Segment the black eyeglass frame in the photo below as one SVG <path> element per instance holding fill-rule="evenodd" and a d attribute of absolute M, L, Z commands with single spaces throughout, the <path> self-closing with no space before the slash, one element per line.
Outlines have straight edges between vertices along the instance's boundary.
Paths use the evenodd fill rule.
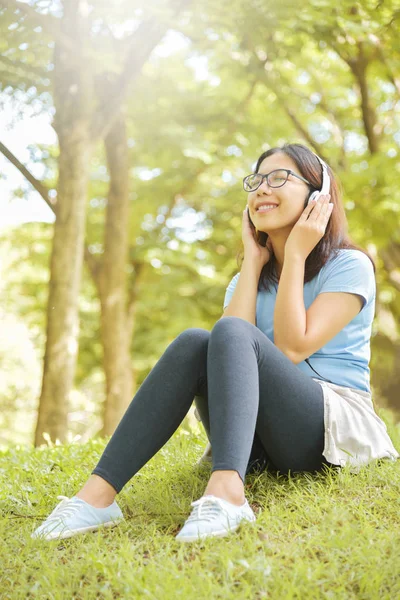
<path fill-rule="evenodd" d="M 274 189 L 281 187 L 288 181 L 289 175 L 293 175 L 309 185 L 309 186 L 313 187 L 311 183 L 306 180 L 305 178 L 301 176 L 289 169 L 280 169 L 276 169 L 266 174 L 252 173 L 243 178 L 243 185 L 244 191 L 248 192 L 252 192 L 257 190 L 262 184 L 265 178 L 269 186 Z M 284 171 L 287 173 L 287 177 L 285 181 L 281 185 L 277 186 L 271 186 L 267 178 L 273 173 L 278 171 Z M 245 189 L 245 181 L 249 176 L 257 175 L 261 176 L 261 180 L 259 184 L 255 189 L 249 190 Z"/>

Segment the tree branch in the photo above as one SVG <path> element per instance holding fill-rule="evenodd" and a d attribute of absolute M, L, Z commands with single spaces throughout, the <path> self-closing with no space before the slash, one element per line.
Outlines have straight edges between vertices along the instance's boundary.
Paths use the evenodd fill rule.
<path fill-rule="evenodd" d="M 357 39 L 355 47 L 357 51 L 356 56 L 351 56 L 349 52 L 346 52 L 343 46 L 336 43 L 331 36 L 325 36 L 325 40 L 342 60 L 348 65 L 356 81 L 360 95 L 360 105 L 365 133 L 368 140 L 369 149 L 371 154 L 375 154 L 379 151 L 380 139 L 380 135 L 377 131 L 378 120 L 375 108 L 371 105 L 367 77 L 367 70 L 370 63 L 371 57 L 367 55 L 365 42 Z M 336 23 L 337 28 L 346 40 L 350 39 L 346 32 Z M 374 47 L 374 54 L 377 55 L 377 49 Z"/>
<path fill-rule="evenodd" d="M 292 122 L 295 128 L 314 150 L 316 154 L 326 161 L 328 159 L 324 156 L 324 152 L 321 145 L 318 144 L 312 137 L 306 128 L 302 124 L 296 115 L 296 112 L 289 107 L 284 97 L 278 92 L 276 88 L 267 83 L 267 85 L 274 92 L 286 113 Z"/>
<path fill-rule="evenodd" d="M 357 82 L 359 88 L 361 100 L 361 109 L 365 131 L 368 141 L 370 153 L 375 155 L 379 150 L 379 143 L 380 139 L 378 134 L 376 133 L 377 117 L 375 110 L 370 101 L 370 96 L 366 74 L 369 63 L 364 51 L 364 46 L 363 42 L 357 42 L 358 52 L 357 60 L 349 60 L 348 64 Z"/>
<path fill-rule="evenodd" d="M 124 67 L 122 72 L 111 89 L 107 101 L 103 103 L 100 109 L 94 117 L 92 129 L 92 135 L 94 139 L 103 139 L 107 134 L 118 112 L 118 110 L 126 94 L 129 83 L 139 75 L 144 64 L 155 47 L 160 41 L 167 31 L 167 27 L 156 22 L 151 18 L 142 23 L 136 31 L 128 49 Z"/>
<path fill-rule="evenodd" d="M 265 64 L 269 62 L 269 58 L 262 60 L 259 59 L 253 47 L 252 52 L 257 62 L 257 67 L 262 76 L 261 80 L 264 85 L 272 91 L 273 91 L 284 110 L 296 129 L 314 150 L 316 154 L 325 160 L 323 149 L 311 136 L 307 130 L 303 126 L 297 117 L 294 110 L 291 109 L 283 95 L 278 90 L 271 80 L 266 80 Z"/>
<path fill-rule="evenodd" d="M 97 113 L 94 117 L 92 127 L 92 135 L 94 139 L 104 138 L 107 134 L 116 116 L 120 106 L 126 95 L 129 84 L 140 75 L 143 66 L 154 49 L 165 35 L 169 28 L 168 23 L 158 21 L 153 16 L 141 23 L 138 28 L 132 35 L 128 48 L 124 66 L 122 72 L 111 89 L 110 94 Z M 192 2 L 192 0 L 180 0 L 173 17 L 176 18 L 177 14 Z"/>
<path fill-rule="evenodd" d="M 335 141 L 338 148 L 340 148 L 340 157 L 337 164 L 343 169 L 345 168 L 346 158 L 344 147 L 344 134 L 338 118 L 332 108 L 328 104 L 325 96 L 324 89 L 315 73 L 311 68 L 308 68 L 308 72 L 313 75 L 315 82 L 313 85 L 314 88 L 319 90 L 318 92 L 321 98 L 317 106 L 322 112 L 326 114 L 334 128 Z M 298 89 L 294 89 L 293 86 L 290 86 L 290 82 L 283 78 L 281 72 L 281 80 L 285 82 L 291 89 L 291 93 L 306 102 L 310 102 L 310 98 L 309 95 L 301 93 Z M 286 112 L 296 127 L 297 128 L 301 128 L 302 135 L 304 135 L 303 131 L 304 129 L 298 120 L 295 114 L 290 114 L 291 109 L 285 107 Z M 321 146 L 317 146 L 316 142 L 308 140 L 317 150 L 319 147 L 317 154 L 321 153 Z M 330 164 L 332 164 L 332 157 L 330 160 Z"/>
<path fill-rule="evenodd" d="M 378 56 L 385 68 L 389 80 L 395 88 L 397 92 L 398 97 L 400 98 L 400 79 L 394 75 L 394 74 L 386 58 L 382 49 L 381 45 L 377 45 L 377 50 Z"/>
<path fill-rule="evenodd" d="M 50 197 L 49 196 L 49 190 L 51 189 L 46 186 L 40 181 L 35 178 L 32 174 L 15 156 L 1 141 L 0 144 L 0 151 L 21 173 L 29 182 L 33 187 L 39 193 L 53 213 L 55 214 L 55 210 Z"/>
<path fill-rule="evenodd" d="M 48 193 L 50 189 L 34 177 L 30 172 L 15 156 L 1 141 L 0 144 L 0 151 L 21 173 L 31 184 L 34 188 L 39 193 L 53 213 L 56 217 L 56 212 Z M 99 267 L 98 262 L 90 252 L 87 246 L 84 247 L 84 257 L 87 265 L 94 279 L 96 279 L 98 275 L 98 269 Z"/>

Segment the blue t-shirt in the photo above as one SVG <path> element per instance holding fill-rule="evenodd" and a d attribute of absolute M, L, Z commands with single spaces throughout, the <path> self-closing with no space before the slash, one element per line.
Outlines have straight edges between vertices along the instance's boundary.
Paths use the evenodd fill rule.
<path fill-rule="evenodd" d="M 334 338 L 307 359 L 318 374 L 312 370 L 305 360 L 295 365 L 312 378 L 330 381 L 338 385 L 363 390 L 370 393 L 370 339 L 375 310 L 376 284 L 373 266 L 367 255 L 356 249 L 340 249 L 337 255 L 330 258 L 317 275 L 304 285 L 304 305 L 307 310 L 318 295 L 324 292 L 350 292 L 360 295 L 364 300 L 362 309 Z M 277 284 L 271 284 L 271 291 L 260 290 L 257 294 L 256 313 L 256 326 L 274 343 L 273 321 L 277 290 Z M 224 310 L 230 302 L 240 274 L 233 277 L 227 288 L 224 301 Z"/>

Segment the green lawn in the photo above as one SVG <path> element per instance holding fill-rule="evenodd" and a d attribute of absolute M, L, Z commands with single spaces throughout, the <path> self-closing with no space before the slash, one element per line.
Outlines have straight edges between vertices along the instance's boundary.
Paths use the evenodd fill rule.
<path fill-rule="evenodd" d="M 345 470 L 315 475 L 274 476 L 268 473 L 246 478 L 246 495 L 258 517 L 254 524 L 247 523 L 227 537 L 186 544 L 176 543 L 174 536 L 190 513 L 190 502 L 199 498 L 204 490 L 211 467 L 194 467 L 206 443 L 205 434 L 189 434 L 181 428 L 162 450 L 131 481 L 119 496 L 119 502 L 127 521 L 114 529 L 94 532 L 59 542 L 33 541 L 29 535 L 57 503 L 57 495 L 72 496 L 85 480 L 104 448 L 105 441 L 93 441 L 85 445 L 69 445 L 35 450 L 16 448 L 0 454 L 0 507 L 2 517 L 0 523 L 0 599 L 86 599 L 147 598 L 156 600 L 229 598 L 256 600 L 264 598 L 310 600 L 314 598 L 395 600 L 400 598 L 400 462 L 381 461 L 364 468 L 357 474 Z M 388 412 L 381 412 L 396 447 L 400 449 L 400 427 L 394 425 Z"/>

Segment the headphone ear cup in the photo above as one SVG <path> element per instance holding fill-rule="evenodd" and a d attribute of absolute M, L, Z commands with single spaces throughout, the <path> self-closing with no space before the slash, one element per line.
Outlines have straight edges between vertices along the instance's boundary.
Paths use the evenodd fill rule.
<path fill-rule="evenodd" d="M 318 191 L 314 191 L 309 197 L 308 202 L 307 200 L 307 204 L 308 204 L 312 201 L 316 199 L 319 195 L 319 193 Z"/>

